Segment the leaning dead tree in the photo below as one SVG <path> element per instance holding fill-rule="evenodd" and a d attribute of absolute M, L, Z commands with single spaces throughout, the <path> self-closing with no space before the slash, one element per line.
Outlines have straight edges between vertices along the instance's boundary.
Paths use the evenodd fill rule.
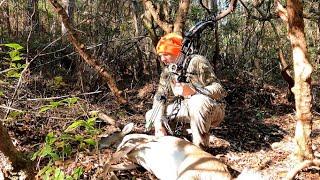
<path fill-rule="evenodd" d="M 68 15 L 67 14 L 64 8 L 55 0 L 49 0 L 61 18 L 61 20 L 67 30 L 67 35 L 69 40 L 83 59 L 86 63 L 90 66 L 107 82 L 108 86 L 113 94 L 114 94 L 118 103 L 122 105 L 127 103 L 127 100 L 123 97 L 121 92 L 118 88 L 113 77 L 109 71 L 103 67 L 103 65 L 94 57 L 87 51 L 85 45 L 79 41 L 78 36 L 77 38 L 77 33 L 72 26 L 69 21 Z"/>
<path fill-rule="evenodd" d="M 295 134 L 295 142 L 296 144 L 295 155 L 302 163 L 297 165 L 296 167 L 287 174 L 287 179 L 293 179 L 299 171 L 307 167 L 312 166 L 320 166 L 320 161 L 314 158 L 312 147 L 312 141 L 310 137 L 311 132 L 312 128 L 312 117 L 311 108 L 312 104 L 311 85 L 311 74 L 313 69 L 308 59 L 308 53 L 306 40 L 304 31 L 303 10 L 303 5 L 301 0 L 287 0 L 287 5 L 285 9 L 278 0 L 276 2 L 278 15 L 282 18 L 281 19 L 287 23 L 288 32 L 288 36 L 291 43 L 292 51 L 293 55 L 294 75 L 294 87 L 291 89 L 295 96 L 296 120 L 297 120 Z"/>

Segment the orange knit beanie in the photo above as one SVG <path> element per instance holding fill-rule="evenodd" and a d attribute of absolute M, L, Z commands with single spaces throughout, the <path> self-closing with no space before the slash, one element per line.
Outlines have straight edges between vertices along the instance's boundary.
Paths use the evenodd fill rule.
<path fill-rule="evenodd" d="M 157 45 L 156 50 L 158 54 L 162 53 L 166 53 L 171 54 L 177 56 L 179 55 L 181 49 L 182 43 L 182 36 L 179 35 L 175 33 L 171 33 L 167 34 L 160 39 Z"/>

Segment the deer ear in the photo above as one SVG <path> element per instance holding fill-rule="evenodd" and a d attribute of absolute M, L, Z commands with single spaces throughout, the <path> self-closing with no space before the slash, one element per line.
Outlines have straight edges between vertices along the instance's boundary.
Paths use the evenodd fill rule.
<path fill-rule="evenodd" d="M 134 123 L 130 123 L 126 125 L 122 130 L 122 134 L 125 135 L 131 132 L 134 126 Z"/>

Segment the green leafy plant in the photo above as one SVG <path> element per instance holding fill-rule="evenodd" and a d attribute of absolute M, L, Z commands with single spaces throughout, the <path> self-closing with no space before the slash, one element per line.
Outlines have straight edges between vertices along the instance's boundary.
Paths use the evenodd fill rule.
<path fill-rule="evenodd" d="M 39 171 L 37 175 L 38 176 L 42 177 L 42 179 L 47 180 L 73 180 L 80 179 L 80 177 L 83 173 L 83 169 L 84 168 L 80 167 L 75 168 L 71 174 L 72 175 L 66 175 L 64 171 L 59 168 L 55 166 L 54 166 L 52 162 L 50 162 L 50 163 Z"/>
<path fill-rule="evenodd" d="M 78 98 L 77 97 L 73 97 L 69 98 L 63 99 L 59 101 L 52 101 L 48 103 L 50 104 L 42 106 L 41 107 L 39 111 L 39 113 L 46 112 L 46 111 L 54 109 L 59 107 L 62 106 L 66 105 L 66 106 L 70 107 L 76 103 L 78 102 Z"/>
<path fill-rule="evenodd" d="M 8 78 L 9 77 L 18 78 L 21 76 L 21 72 L 26 66 L 26 64 L 22 61 L 23 59 L 21 56 L 21 51 L 23 48 L 22 46 L 16 43 L 10 43 L 8 44 L 0 44 L 0 46 L 4 46 L 9 48 L 9 50 L 7 53 L 9 56 L 9 58 L 5 58 L 5 60 L 7 60 L 9 64 L 9 69 L 6 74 Z"/>
<path fill-rule="evenodd" d="M 35 153 L 33 155 L 31 159 L 31 160 L 35 160 L 38 157 L 42 158 L 47 157 L 49 157 L 54 160 L 58 160 L 59 158 L 58 154 L 57 153 L 52 146 L 53 146 L 57 139 L 55 136 L 56 135 L 52 132 L 51 132 L 49 133 L 48 133 L 45 139 L 45 143 L 44 146 Z"/>
<path fill-rule="evenodd" d="M 18 119 L 16 118 L 20 117 L 26 113 L 22 111 L 18 111 L 14 110 L 16 111 L 12 111 L 9 113 L 9 117 L 14 119 Z"/>
<path fill-rule="evenodd" d="M 66 175 L 62 170 L 57 167 L 53 165 L 53 162 L 61 159 L 65 159 L 72 155 L 72 153 L 76 152 L 82 149 L 93 147 L 96 145 L 96 135 L 100 132 L 99 129 L 95 128 L 95 122 L 97 117 L 93 116 L 85 120 L 76 120 L 65 129 L 59 136 L 58 133 L 51 132 L 47 134 L 44 145 L 36 152 L 33 155 L 31 159 L 34 160 L 38 157 L 39 158 L 45 158 L 49 159 L 48 165 L 41 169 L 38 174 L 43 179 L 54 179 L 58 180 L 63 179 L 79 179 L 83 171 L 81 167 L 76 168 L 71 175 Z M 61 100 L 67 104 L 71 104 L 75 102 L 72 98 L 67 100 Z"/>
<path fill-rule="evenodd" d="M 99 133 L 99 130 L 94 127 L 96 117 L 92 117 L 87 120 L 78 120 L 74 122 L 59 136 L 55 135 L 55 133 L 53 132 L 48 133 L 45 139 L 45 143 L 42 148 L 37 151 L 37 152 L 33 154 L 32 159 L 33 160 L 34 160 L 38 157 L 42 158 L 46 157 L 50 159 L 57 160 L 62 156 L 63 158 L 71 154 L 71 144 L 75 144 L 78 143 L 81 148 L 87 147 L 87 145 L 92 145 L 92 146 L 96 145 L 96 141 L 92 137 Z M 82 134 L 80 133 L 75 133 L 76 130 L 80 129 L 80 127 L 84 127 L 85 129 Z"/>
<path fill-rule="evenodd" d="M 61 76 L 57 76 L 55 77 L 54 78 L 54 87 L 57 87 L 58 88 L 62 86 L 65 86 L 67 84 L 63 81 L 63 77 Z"/>

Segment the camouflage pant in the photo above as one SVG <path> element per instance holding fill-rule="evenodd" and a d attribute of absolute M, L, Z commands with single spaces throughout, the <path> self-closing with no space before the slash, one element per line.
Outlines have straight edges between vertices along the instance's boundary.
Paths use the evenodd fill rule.
<path fill-rule="evenodd" d="M 190 127 L 192 132 L 193 142 L 196 145 L 200 147 L 199 145 L 208 146 L 209 142 L 209 131 L 211 127 L 215 127 L 219 125 L 224 118 L 225 114 L 225 106 L 223 103 L 219 103 L 212 99 L 207 96 L 200 94 L 195 94 L 191 98 L 183 100 L 181 104 L 181 107 L 177 115 L 176 120 L 190 123 Z M 166 111 L 167 115 L 171 114 L 173 108 L 173 104 L 168 106 Z M 153 108 L 146 113 L 146 120 L 150 119 L 153 112 Z M 160 118 L 156 118 L 155 123 L 154 121 L 155 128 L 159 127 L 159 123 L 161 126 Z"/>

